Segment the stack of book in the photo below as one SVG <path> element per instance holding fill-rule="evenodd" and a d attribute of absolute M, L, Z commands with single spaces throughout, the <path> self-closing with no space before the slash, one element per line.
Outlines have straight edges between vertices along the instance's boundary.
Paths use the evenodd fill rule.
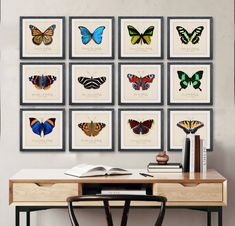
<path fill-rule="evenodd" d="M 182 172 L 182 165 L 179 163 L 169 163 L 165 165 L 160 164 L 156 163 L 149 163 L 147 167 L 148 171 L 148 172 L 153 173 L 178 173 Z"/>
<path fill-rule="evenodd" d="M 182 155 L 182 159 L 183 171 L 186 172 L 206 172 L 207 170 L 207 153 L 206 144 L 205 140 L 201 139 L 199 135 L 191 134 L 190 134 L 186 136 L 186 137 L 183 144 Z"/>

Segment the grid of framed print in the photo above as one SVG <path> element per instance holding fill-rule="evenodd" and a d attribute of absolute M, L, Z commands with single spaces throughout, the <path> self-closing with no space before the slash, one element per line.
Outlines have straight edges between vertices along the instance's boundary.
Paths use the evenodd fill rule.
<path fill-rule="evenodd" d="M 83 17 L 69 16 L 69 59 L 74 60 L 69 62 L 69 76 L 66 76 L 65 61 L 65 17 L 61 16 L 55 17 L 30 17 L 20 17 L 20 60 L 33 60 L 33 62 L 20 61 L 20 105 L 32 107 L 20 109 L 20 150 L 25 151 L 60 151 L 65 150 L 65 109 L 51 108 L 53 106 L 65 106 L 66 94 L 69 95 L 69 105 L 80 107 L 69 109 L 69 151 L 114 151 L 114 139 L 115 125 L 118 124 L 118 147 L 120 151 L 159 151 L 164 149 L 164 132 L 163 109 L 159 107 L 164 105 L 164 82 L 167 81 L 167 106 L 194 106 L 194 108 L 168 109 L 168 151 L 182 149 L 180 141 L 186 133 L 176 125 L 184 120 L 188 123 L 199 122 L 205 126 L 195 131 L 207 141 L 208 151 L 213 149 L 213 110 L 201 107 L 213 105 L 213 62 L 206 62 L 202 60 L 212 60 L 213 52 L 212 17 L 167 17 L 167 57 L 169 61 L 167 65 L 167 76 L 164 75 L 163 62 L 158 62 L 154 60 L 163 60 L 164 47 L 163 24 L 163 17 L 147 16 L 139 17 L 118 17 L 118 60 L 118 74 L 115 75 L 114 62 L 110 62 L 115 56 L 114 17 L 87 16 Z M 118 93 L 118 120 L 115 124 L 114 110 L 116 90 Z M 69 83 L 69 90 L 66 90 L 66 82 Z M 171 62 L 171 60 L 181 60 L 181 62 Z M 40 106 L 51 106 L 47 109 Z M 195 106 L 201 106 L 198 110 Z"/>

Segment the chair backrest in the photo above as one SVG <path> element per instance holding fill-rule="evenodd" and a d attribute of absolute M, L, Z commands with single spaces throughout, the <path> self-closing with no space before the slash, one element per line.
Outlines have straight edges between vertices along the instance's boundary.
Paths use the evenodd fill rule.
<path fill-rule="evenodd" d="M 93 201 L 103 201 L 104 205 L 107 223 L 108 226 L 113 226 L 113 222 L 109 204 L 109 201 L 125 201 L 124 208 L 123 206 L 123 211 L 121 223 L 121 226 L 126 226 L 127 224 L 129 210 L 131 202 L 132 201 L 151 201 L 160 202 L 161 204 L 159 213 L 156 221 L 154 225 L 155 226 L 161 226 L 164 218 L 165 212 L 165 205 L 167 200 L 166 198 L 161 196 L 139 195 L 97 195 L 91 196 L 85 195 L 83 196 L 76 196 L 68 197 L 67 199 L 68 205 L 69 215 L 72 225 L 73 226 L 79 226 L 79 225 L 74 213 L 73 202 L 88 201 L 86 202 Z"/>

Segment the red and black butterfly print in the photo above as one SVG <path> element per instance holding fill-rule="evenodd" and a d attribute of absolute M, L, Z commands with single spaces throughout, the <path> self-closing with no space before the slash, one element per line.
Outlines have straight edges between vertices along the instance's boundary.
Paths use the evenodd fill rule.
<path fill-rule="evenodd" d="M 154 78 L 155 78 L 155 75 L 154 74 L 150 74 L 143 77 L 139 77 L 135 75 L 131 74 L 127 74 L 127 78 L 128 78 L 130 83 L 132 83 L 132 87 L 136 90 L 140 90 L 141 87 L 143 89 L 141 90 L 146 90 L 150 87 L 150 83 L 152 83 Z"/>
<path fill-rule="evenodd" d="M 129 119 L 128 122 L 129 123 L 131 128 L 135 134 L 147 134 L 151 128 L 154 121 L 155 120 L 150 119 L 142 122 L 140 120 L 140 122 L 135 120 Z"/>
<path fill-rule="evenodd" d="M 43 76 L 45 75 L 38 76 L 40 75 L 29 76 L 29 81 L 30 81 L 34 84 L 37 89 L 42 89 L 46 90 L 50 88 L 50 86 L 54 83 L 52 82 L 56 81 L 56 76 L 48 75 Z"/>

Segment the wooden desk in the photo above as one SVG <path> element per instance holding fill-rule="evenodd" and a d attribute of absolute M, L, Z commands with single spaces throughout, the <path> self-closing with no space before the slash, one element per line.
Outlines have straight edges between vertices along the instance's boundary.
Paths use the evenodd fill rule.
<path fill-rule="evenodd" d="M 16 226 L 19 226 L 19 222 L 20 212 L 26 212 L 27 220 L 27 226 L 30 226 L 30 212 L 32 211 L 53 208 L 62 208 L 67 206 L 66 199 L 69 196 L 85 194 L 85 188 L 89 185 L 111 185 L 130 184 L 134 185 L 147 186 L 153 195 L 161 195 L 167 197 L 167 208 L 187 208 L 206 211 L 208 216 L 207 225 L 211 226 L 211 212 L 218 212 L 218 225 L 222 226 L 222 207 L 227 205 L 227 182 L 224 177 L 214 170 L 210 170 L 206 173 L 155 173 L 153 178 L 140 176 L 138 172 L 144 172 L 147 170 L 139 169 L 131 169 L 132 175 L 106 177 L 78 178 L 63 174 L 67 169 L 28 169 L 22 170 L 12 177 L 9 182 L 9 203 L 16 206 Z M 143 203 L 131 203 L 135 207 L 158 207 L 154 204 Z M 94 207 L 101 206 L 103 203 L 79 203 L 79 205 L 86 206 L 90 205 Z M 114 206 L 119 206 L 124 204 L 115 202 L 110 204 Z"/>

